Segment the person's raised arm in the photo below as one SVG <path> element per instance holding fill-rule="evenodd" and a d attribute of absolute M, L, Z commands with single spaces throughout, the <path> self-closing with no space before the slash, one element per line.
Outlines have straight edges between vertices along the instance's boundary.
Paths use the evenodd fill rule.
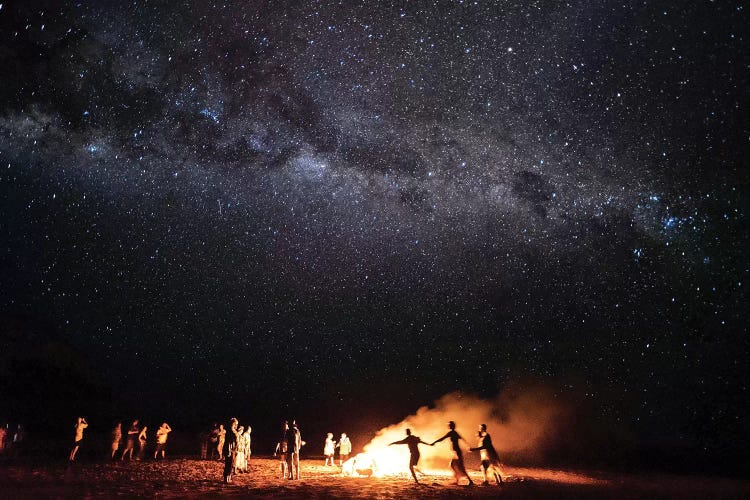
<path fill-rule="evenodd" d="M 446 433 L 444 436 L 438 439 L 437 439 L 430 444 L 430 446 L 433 446 L 438 443 L 444 440 L 449 437 L 450 433 Z"/>
<path fill-rule="evenodd" d="M 397 444 L 407 444 L 407 440 L 405 439 L 403 440 L 393 442 L 388 445 L 389 446 Z"/>

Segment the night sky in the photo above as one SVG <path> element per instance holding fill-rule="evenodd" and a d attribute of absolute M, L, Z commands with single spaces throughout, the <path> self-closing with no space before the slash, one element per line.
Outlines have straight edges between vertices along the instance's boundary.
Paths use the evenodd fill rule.
<path fill-rule="evenodd" d="M 81 356 L 116 401 L 130 401 L 118 414 L 150 413 L 189 423 L 241 413 L 262 422 L 291 416 L 336 426 L 372 418 L 382 426 L 455 389 L 491 398 L 509 384 L 529 380 L 588 407 L 589 421 L 621 426 L 645 440 L 667 437 L 717 451 L 750 438 L 748 423 L 748 238 L 750 130 L 747 4 L 737 1 L 350 1 L 146 1 L 0 2 L 0 313 L 13 332 L 34 331 L 34 339 L 52 339 Z"/>

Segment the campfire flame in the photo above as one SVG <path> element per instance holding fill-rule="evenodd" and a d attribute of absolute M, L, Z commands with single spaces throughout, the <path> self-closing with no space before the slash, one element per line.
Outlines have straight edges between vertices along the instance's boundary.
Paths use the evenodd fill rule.
<path fill-rule="evenodd" d="M 518 396 L 500 395 L 495 401 L 489 401 L 458 392 L 448 394 L 436 401 L 433 408 L 425 406 L 418 409 L 416 413 L 407 417 L 400 423 L 381 429 L 369 443 L 365 445 L 363 451 L 343 464 L 343 474 L 354 476 L 378 476 L 408 474 L 409 452 L 406 445 L 388 445 L 405 437 L 405 429 L 410 428 L 412 433 L 428 444 L 448 433 L 448 421 L 456 421 L 456 430 L 462 436 L 461 447 L 466 458 L 475 455 L 467 449 L 478 445 L 477 430 L 479 424 L 486 423 L 496 449 L 502 455 L 508 453 L 537 455 L 545 441 L 552 433 L 562 410 L 546 392 L 538 389 Z M 434 446 L 419 445 L 421 455 L 419 469 L 428 474 L 449 473 L 449 462 L 454 456 L 447 438 Z"/>

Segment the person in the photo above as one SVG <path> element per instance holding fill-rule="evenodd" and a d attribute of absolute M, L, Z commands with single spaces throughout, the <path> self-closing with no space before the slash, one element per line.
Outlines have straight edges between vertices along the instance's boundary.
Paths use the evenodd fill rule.
<path fill-rule="evenodd" d="M 239 425 L 237 429 L 238 441 L 237 446 L 237 450 L 235 464 L 235 473 L 241 473 L 245 471 L 247 465 L 245 451 L 244 426 Z"/>
<path fill-rule="evenodd" d="M 325 464 L 327 466 L 335 466 L 334 458 L 335 448 L 335 443 L 333 439 L 333 433 L 328 432 L 327 435 L 324 446 Z"/>
<path fill-rule="evenodd" d="M 287 434 L 287 449 L 288 471 L 288 479 L 300 479 L 300 466 L 299 457 L 301 448 L 305 443 L 301 438 L 301 433 L 295 421 L 294 420 Z"/>
<path fill-rule="evenodd" d="M 288 422 L 284 421 L 282 425 L 282 432 L 279 441 L 278 441 L 274 452 L 274 456 L 279 455 L 280 464 L 281 478 L 286 480 L 287 476 L 287 434 L 289 433 L 289 429 Z"/>
<path fill-rule="evenodd" d="M 160 451 L 161 452 L 162 460 L 165 459 L 165 452 L 168 435 L 172 430 L 170 426 L 164 421 L 159 428 L 156 433 L 156 449 L 154 455 L 155 461 Z"/>
<path fill-rule="evenodd" d="M 409 447 L 410 456 L 409 469 L 416 483 L 419 484 L 415 471 L 420 472 L 420 474 L 425 475 L 417 466 L 420 456 L 418 445 L 421 444 L 429 445 L 429 443 L 424 442 L 419 437 L 411 435 L 411 430 L 407 428 L 405 432 L 407 436 L 402 440 L 390 443 L 389 446 L 397 444 L 405 444 Z"/>
<path fill-rule="evenodd" d="M 217 450 L 219 457 L 219 461 L 224 459 L 223 451 L 225 446 L 226 430 L 223 425 L 224 424 L 219 424 L 217 437 L 218 436 Z"/>
<path fill-rule="evenodd" d="M 141 430 L 138 436 L 138 443 L 139 449 L 136 460 L 140 461 L 144 458 L 145 448 L 147 441 L 147 426 L 144 426 Z"/>
<path fill-rule="evenodd" d="M 444 436 L 432 442 L 431 445 L 432 446 L 446 439 L 450 439 L 453 456 L 450 462 L 450 466 L 455 478 L 455 484 L 459 484 L 459 480 L 464 476 L 468 481 L 468 485 L 473 487 L 474 483 L 467 473 L 464 463 L 462 451 L 459 445 L 459 441 L 463 439 L 455 429 L 456 425 L 454 421 L 450 421 L 448 424 L 449 430 Z"/>
<path fill-rule="evenodd" d="M 214 459 L 214 454 L 218 452 L 219 430 L 219 424 L 214 423 L 210 431 L 209 436 L 209 440 L 210 454 L 209 459 L 212 460 Z"/>
<path fill-rule="evenodd" d="M 206 460 L 208 455 L 208 450 L 210 439 L 210 430 L 204 429 L 198 436 L 200 447 L 200 460 Z"/>
<path fill-rule="evenodd" d="M 121 422 L 118 422 L 113 429 L 111 433 L 111 459 L 114 459 L 117 451 L 119 448 L 122 437 L 122 426 Z"/>
<path fill-rule="evenodd" d="M 70 453 L 69 457 L 69 461 L 73 462 L 79 449 L 81 443 L 83 439 L 83 434 L 88 425 L 84 417 L 78 417 L 76 423 L 74 427 L 75 429 L 74 446 Z"/>
<path fill-rule="evenodd" d="M 251 454 L 251 428 L 248 424 L 242 437 L 244 441 L 245 451 L 245 468 L 244 472 L 247 473 L 249 470 L 249 461 Z"/>
<path fill-rule="evenodd" d="M 344 466 L 342 464 L 348 460 L 352 450 L 352 446 L 351 442 L 346 433 L 342 433 L 339 442 L 335 446 L 339 448 L 340 462 L 340 466 Z"/>
<path fill-rule="evenodd" d="M 223 473 L 224 483 L 228 484 L 233 482 L 233 477 L 235 470 L 235 463 L 236 459 L 238 442 L 237 437 L 237 432 L 238 420 L 235 418 L 231 418 L 229 424 L 229 429 L 224 431 L 224 439 L 219 441 L 221 441 L 223 445 L 221 453 L 224 458 L 225 464 Z"/>
<path fill-rule="evenodd" d="M 2 455 L 5 449 L 6 434 L 6 430 L 5 426 L 0 426 L 0 455 Z"/>
<path fill-rule="evenodd" d="M 480 455 L 481 463 L 484 475 L 484 485 L 489 485 L 488 472 L 491 467 L 492 469 L 494 478 L 498 486 L 503 483 L 499 470 L 500 464 L 499 457 L 492 443 L 491 437 L 487 431 L 486 424 L 481 424 L 477 435 L 479 439 L 479 445 L 474 448 L 470 448 L 470 451 L 480 451 Z"/>
<path fill-rule="evenodd" d="M 139 421 L 136 418 L 132 423 L 127 432 L 126 439 L 126 444 L 120 460 L 124 460 L 125 456 L 129 454 L 129 460 L 132 460 L 132 456 L 135 448 L 136 441 L 140 433 Z"/>

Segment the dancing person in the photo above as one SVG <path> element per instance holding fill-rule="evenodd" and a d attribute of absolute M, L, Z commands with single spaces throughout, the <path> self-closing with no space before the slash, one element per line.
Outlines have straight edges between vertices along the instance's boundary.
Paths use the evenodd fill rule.
<path fill-rule="evenodd" d="M 125 448 L 121 456 L 121 460 L 124 460 L 125 456 L 129 454 L 129 460 L 133 461 L 132 460 L 133 453 L 135 448 L 136 442 L 140 433 L 139 421 L 136 418 L 132 423 L 127 432 Z"/>
<path fill-rule="evenodd" d="M 477 435 L 479 439 L 479 445 L 474 448 L 470 448 L 470 451 L 480 451 L 480 455 L 481 463 L 484 475 L 484 485 L 489 485 L 488 472 L 491 467 L 497 486 L 503 483 L 501 475 L 499 471 L 500 465 L 499 457 L 492 443 L 491 437 L 487 431 L 486 424 L 481 424 Z"/>
<path fill-rule="evenodd" d="M 69 461 L 73 462 L 79 449 L 81 443 L 83 439 L 83 434 L 88 425 L 84 417 L 78 417 L 76 423 L 74 427 L 75 429 L 74 446 L 70 453 L 69 457 Z"/>
<path fill-rule="evenodd" d="M 139 448 L 136 460 L 141 461 L 144 457 L 145 449 L 147 442 L 147 426 L 144 426 L 141 430 L 138 436 L 138 446 Z"/>
<path fill-rule="evenodd" d="M 335 448 L 335 443 L 333 439 L 333 433 L 328 432 L 327 435 L 324 446 L 325 464 L 327 466 L 334 466 L 335 464 L 334 460 Z"/>
<path fill-rule="evenodd" d="M 351 442 L 346 433 L 342 433 L 339 442 L 334 447 L 339 448 L 340 466 L 344 466 L 342 464 L 348 460 L 352 450 L 352 446 Z"/>
<path fill-rule="evenodd" d="M 159 453 L 161 452 L 161 456 L 163 461 L 165 458 L 165 452 L 168 435 L 172 430 L 170 426 L 164 421 L 159 428 L 156 433 L 156 449 L 154 455 L 154 459 L 156 460 Z"/>
<path fill-rule="evenodd" d="M 114 461 L 116 453 L 119 448 L 122 437 L 122 426 L 121 422 L 118 422 L 113 429 L 111 433 L 111 459 Z"/>
<path fill-rule="evenodd" d="M 450 467 L 453 472 L 455 480 L 454 484 L 458 485 L 461 478 L 464 477 L 468 480 L 468 485 L 473 487 L 474 483 L 467 473 L 464 463 L 462 451 L 459 445 L 459 441 L 463 439 L 455 429 L 456 425 L 454 421 L 450 421 L 448 425 L 450 430 L 442 437 L 432 442 L 431 445 L 432 446 L 446 439 L 450 439 L 453 456 L 450 461 Z"/>
<path fill-rule="evenodd" d="M 225 464 L 223 473 L 224 483 L 228 484 L 233 482 L 233 478 L 237 453 L 237 447 L 238 443 L 237 436 L 237 431 L 238 421 L 235 417 L 230 420 L 229 429 L 224 431 L 223 447 L 221 451 L 224 458 Z"/>
<path fill-rule="evenodd" d="M 402 440 L 390 443 L 389 446 L 397 444 L 405 444 L 409 447 L 410 456 L 409 469 L 416 483 L 419 484 L 415 471 L 420 472 L 420 474 L 425 475 L 417 466 L 420 456 L 420 452 L 418 446 L 420 444 L 431 445 L 423 441 L 419 437 L 411 435 L 411 430 L 407 428 L 405 432 L 406 432 L 407 437 Z"/>
<path fill-rule="evenodd" d="M 287 453 L 288 451 L 287 442 L 289 430 L 288 422 L 284 421 L 282 425 L 282 432 L 279 441 L 278 441 L 274 452 L 274 456 L 279 456 L 281 476 L 282 480 L 287 478 Z"/>

